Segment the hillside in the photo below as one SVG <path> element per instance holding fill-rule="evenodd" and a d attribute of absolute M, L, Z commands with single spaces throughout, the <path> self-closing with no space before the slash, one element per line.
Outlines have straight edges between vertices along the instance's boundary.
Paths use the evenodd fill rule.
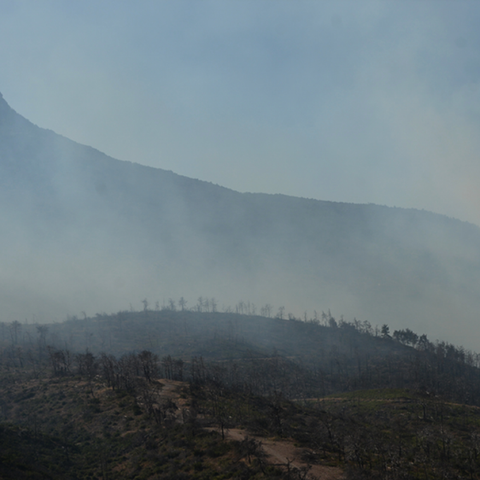
<path fill-rule="evenodd" d="M 0 97 L 0 218 L 2 229 L 0 292 L 3 320 L 57 321 L 74 314 L 125 309 L 147 297 L 151 303 L 173 297 L 196 298 L 200 295 L 214 296 L 231 305 L 242 299 L 258 306 L 268 303 L 298 315 L 328 309 L 375 323 L 425 331 L 435 338 L 446 338 L 474 349 L 480 280 L 480 231 L 476 226 L 428 212 L 370 205 L 354 205 L 274 195 L 240 193 L 169 172 L 111 158 L 94 149 L 79 144 L 34 125 L 15 112 Z"/>
<path fill-rule="evenodd" d="M 435 392 L 452 401 L 480 406 L 480 355 L 447 342 L 433 342 L 424 334 L 420 335 L 410 330 L 390 330 L 389 325 L 373 326 L 366 322 L 337 320 L 330 313 L 322 315 L 321 319 L 281 319 L 248 314 L 163 310 L 158 311 L 126 312 L 81 319 L 73 318 L 65 322 L 47 325 L 12 323 L 0 323 L 0 362 L 8 368 L 28 367 L 38 372 L 43 370 L 42 364 L 48 362 L 56 373 L 67 373 L 73 368 L 75 356 L 89 354 L 110 365 L 117 365 L 109 356 L 121 359 L 128 364 L 144 350 L 157 356 L 161 375 L 174 380 L 197 380 L 211 376 L 231 388 L 246 388 L 257 395 L 270 395 L 281 390 L 283 397 L 293 400 L 318 397 L 363 389 L 392 388 L 411 388 L 424 392 Z"/>
<path fill-rule="evenodd" d="M 480 394 L 480 355 L 444 342 L 433 342 L 408 330 L 390 332 L 388 325 L 373 329 L 368 323 L 350 323 L 325 313 L 320 320 L 279 319 L 247 314 L 146 309 L 140 312 L 122 312 L 46 325 L 0 324 L 0 477 L 7 479 L 185 479 L 331 480 L 388 479 L 480 478 L 480 454 L 478 439 Z"/>

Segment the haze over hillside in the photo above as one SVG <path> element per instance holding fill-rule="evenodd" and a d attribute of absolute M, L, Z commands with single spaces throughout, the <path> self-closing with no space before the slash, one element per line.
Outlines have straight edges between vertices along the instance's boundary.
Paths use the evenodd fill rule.
<path fill-rule="evenodd" d="M 277 195 L 245 194 L 162 170 L 116 160 L 90 147 L 84 146 L 34 125 L 11 109 L 1 96 L 0 101 L 0 211 L 2 238 L 0 281 L 1 320 L 49 321 L 81 312 L 116 311 L 147 298 L 151 303 L 184 296 L 193 305 L 200 294 L 217 298 L 219 304 L 232 305 L 241 299 L 255 303 L 258 309 L 268 303 L 299 316 L 305 311 L 332 309 L 336 313 L 398 328 L 407 327 L 474 348 L 478 325 L 480 273 L 480 230 L 474 225 L 424 211 L 320 201 Z"/>

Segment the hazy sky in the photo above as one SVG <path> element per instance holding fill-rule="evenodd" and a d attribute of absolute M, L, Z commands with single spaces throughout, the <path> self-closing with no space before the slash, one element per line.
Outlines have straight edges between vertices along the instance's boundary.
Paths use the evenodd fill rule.
<path fill-rule="evenodd" d="M 258 0 L 122 1 L 0 1 L 0 90 L 9 104 L 31 121 L 118 158 L 166 169 L 242 191 L 278 193 L 328 200 L 423 208 L 480 224 L 480 2 L 475 0 L 345 1 Z"/>

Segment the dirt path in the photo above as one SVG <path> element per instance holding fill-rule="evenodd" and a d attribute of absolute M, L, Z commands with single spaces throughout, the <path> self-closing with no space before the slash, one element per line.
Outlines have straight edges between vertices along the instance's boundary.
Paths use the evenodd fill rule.
<path fill-rule="evenodd" d="M 301 460 L 302 454 L 302 450 L 294 446 L 293 442 L 285 441 L 277 441 L 263 437 L 254 436 L 255 439 L 260 442 L 264 451 L 267 456 L 268 463 L 281 466 L 300 469 L 308 467 L 307 463 Z M 315 465 L 312 464 L 307 478 L 322 480 L 339 480 L 343 478 L 343 473 L 341 469 L 334 467 Z M 247 436 L 247 431 L 240 429 L 230 429 L 225 432 L 226 439 L 241 441 Z"/>
<path fill-rule="evenodd" d="M 264 437 L 248 435 L 247 431 L 240 429 L 230 429 L 225 431 L 225 436 L 227 440 L 243 441 L 247 435 L 252 438 L 260 442 L 268 463 L 280 466 L 287 468 L 287 465 L 293 468 L 300 470 L 309 466 L 306 462 L 302 461 L 302 452 L 306 449 L 299 449 L 290 441 L 280 441 L 274 440 Z M 180 411 L 186 402 L 181 396 L 181 391 L 186 386 L 184 382 L 162 379 L 160 381 L 161 386 L 160 397 L 164 399 L 167 398 L 174 400 L 180 408 L 177 414 L 180 422 Z M 307 478 L 319 480 L 339 480 L 343 479 L 343 472 L 340 468 L 318 465 L 311 465 Z M 220 431 L 215 428 L 209 428 L 209 430 Z"/>

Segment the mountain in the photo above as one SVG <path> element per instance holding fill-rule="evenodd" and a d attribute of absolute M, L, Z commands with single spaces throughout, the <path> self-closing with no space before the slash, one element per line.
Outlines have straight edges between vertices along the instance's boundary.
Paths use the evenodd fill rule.
<path fill-rule="evenodd" d="M 0 224 L 2 228 L 0 259 L 0 321 L 50 321 L 84 311 L 91 313 L 123 309 L 146 298 L 152 304 L 184 296 L 192 307 L 200 296 L 216 297 L 220 309 L 241 300 L 261 306 L 268 303 L 297 315 L 330 309 L 336 314 L 400 328 L 409 328 L 474 348 L 480 279 L 480 231 L 477 226 L 429 212 L 372 205 L 347 204 L 276 195 L 241 193 L 162 170 L 113 159 L 102 153 L 32 124 L 9 107 L 0 95 Z"/>

